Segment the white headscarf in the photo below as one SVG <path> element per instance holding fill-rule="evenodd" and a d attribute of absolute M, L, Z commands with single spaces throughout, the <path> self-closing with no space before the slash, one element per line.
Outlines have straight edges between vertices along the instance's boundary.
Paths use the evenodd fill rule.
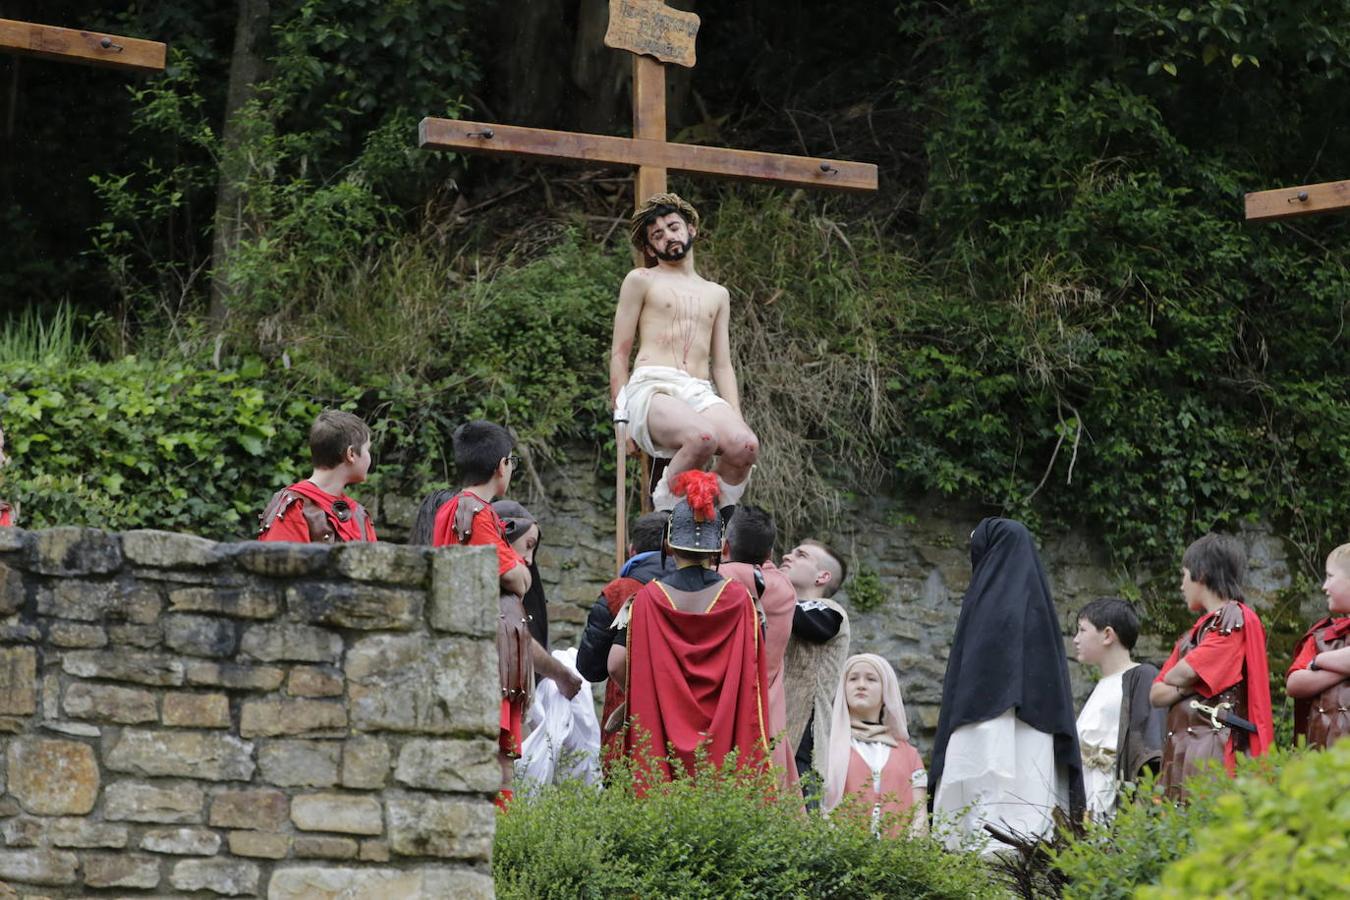
<path fill-rule="evenodd" d="M 857 666 L 864 665 L 873 669 L 879 678 L 882 686 L 882 722 L 898 744 L 909 742 L 907 719 L 897 676 L 892 666 L 880 655 L 865 653 L 852 656 L 845 663 L 835 695 L 826 765 L 822 810 L 828 813 L 841 802 L 850 760 L 852 725 L 847 700 L 846 684 L 850 671 Z"/>

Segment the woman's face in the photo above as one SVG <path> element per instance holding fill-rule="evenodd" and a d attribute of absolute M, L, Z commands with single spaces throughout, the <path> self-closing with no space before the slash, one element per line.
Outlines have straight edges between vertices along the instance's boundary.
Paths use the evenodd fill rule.
<path fill-rule="evenodd" d="M 882 688 L 881 679 L 870 665 L 856 665 L 847 672 L 845 687 L 847 701 L 851 717 L 874 722 L 879 720 L 882 704 Z"/>
<path fill-rule="evenodd" d="M 512 547 L 522 558 L 527 566 L 533 563 L 535 550 L 538 544 L 539 536 L 539 529 L 537 524 L 531 524 L 528 529 L 511 543 Z"/>

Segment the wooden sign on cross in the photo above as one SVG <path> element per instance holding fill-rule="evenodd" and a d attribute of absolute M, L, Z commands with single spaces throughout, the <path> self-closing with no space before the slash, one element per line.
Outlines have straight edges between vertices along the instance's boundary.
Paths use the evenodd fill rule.
<path fill-rule="evenodd" d="M 1350 180 L 1246 193 L 1245 198 L 1245 218 L 1249 221 L 1264 221 L 1335 212 L 1350 212 Z"/>
<path fill-rule="evenodd" d="M 166 47 L 163 43 L 96 32 L 65 28 L 5 19 L 0 19 L 0 52 L 94 66 L 148 72 L 162 71 L 165 67 Z"/>
<path fill-rule="evenodd" d="M 629 138 L 427 117 L 419 125 L 419 147 L 548 161 L 636 167 L 634 199 L 635 207 L 652 195 L 666 192 L 668 170 L 758 182 L 845 191 L 875 191 L 878 184 L 878 169 L 872 164 L 677 143 L 667 141 L 665 61 L 691 68 L 695 63 L 694 43 L 699 22 L 697 15 L 667 7 L 663 0 L 610 0 L 610 22 L 604 43 L 633 53 L 632 99 L 634 136 Z M 616 440 L 616 570 L 625 559 L 625 488 L 626 468 L 624 431 L 621 426 Z M 640 471 L 644 510 L 648 508 L 651 471 L 644 457 Z"/>

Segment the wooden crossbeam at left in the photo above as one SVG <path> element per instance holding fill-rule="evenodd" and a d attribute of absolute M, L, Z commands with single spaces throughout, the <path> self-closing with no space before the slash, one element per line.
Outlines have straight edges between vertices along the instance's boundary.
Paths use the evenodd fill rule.
<path fill-rule="evenodd" d="M 166 47 L 164 43 L 97 32 L 38 24 L 0 18 L 0 52 L 93 66 L 147 72 L 159 72 L 165 68 Z"/>
<path fill-rule="evenodd" d="M 1252 192 L 1245 195 L 1245 218 L 1249 221 L 1264 221 L 1336 212 L 1350 212 L 1350 180 Z"/>

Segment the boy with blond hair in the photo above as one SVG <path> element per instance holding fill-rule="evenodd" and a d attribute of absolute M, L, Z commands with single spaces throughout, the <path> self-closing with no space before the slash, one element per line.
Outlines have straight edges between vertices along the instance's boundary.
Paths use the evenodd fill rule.
<path fill-rule="evenodd" d="M 1322 588 L 1327 597 L 1329 615 L 1316 622 L 1296 645 L 1294 659 L 1287 673 L 1286 691 L 1295 701 L 1295 733 L 1306 737 L 1307 745 L 1327 749 L 1350 731 L 1350 544 L 1343 544 L 1334 549 L 1327 558 Z"/>
<path fill-rule="evenodd" d="M 365 482 L 371 463 L 371 432 L 365 422 L 352 413 L 329 409 L 320 413 L 310 430 L 309 441 L 313 470 L 309 477 L 275 493 L 261 515 L 258 540 L 325 543 L 377 541 L 375 530 L 364 507 L 345 493 L 347 487 Z"/>

